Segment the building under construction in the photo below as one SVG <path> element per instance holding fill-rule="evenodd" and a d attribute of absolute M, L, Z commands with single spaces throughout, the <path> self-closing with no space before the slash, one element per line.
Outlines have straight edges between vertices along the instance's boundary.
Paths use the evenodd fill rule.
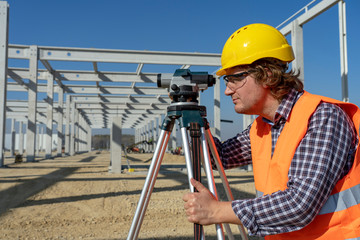
<path fill-rule="evenodd" d="M 154 140 L 154 146 L 146 145 L 147 150 L 152 151 L 159 135 L 159 129 L 171 100 L 168 96 L 168 89 L 157 87 L 158 72 L 143 72 L 143 67 L 148 64 L 173 66 L 179 69 L 190 69 L 190 67 L 203 67 L 215 71 L 219 68 L 221 54 L 180 52 L 149 51 L 60 47 L 31 45 L 15 45 L 8 42 L 9 22 L 9 4 L 5 1 L 0 1 L 0 112 L 0 167 L 4 167 L 4 152 L 8 150 L 12 157 L 17 153 L 24 156 L 27 162 L 33 162 L 41 151 L 45 151 L 45 158 L 67 155 L 72 156 L 78 153 L 91 151 L 91 139 L 92 129 L 106 128 L 110 130 L 111 167 L 113 172 L 121 172 L 121 142 L 122 129 L 134 129 L 136 142 Z M 296 58 L 292 64 L 293 68 L 304 70 L 303 43 L 303 26 L 330 8 L 338 6 L 339 13 L 341 65 L 342 97 L 344 101 L 348 101 L 347 78 L 347 64 L 345 2 L 338 0 L 324 0 L 322 1 L 313 1 L 283 23 L 277 28 L 285 35 L 290 35 Z M 216 84 L 212 87 L 214 92 L 212 134 L 220 137 L 220 104 L 220 84 Z M 99 65 L 105 63 L 114 63 L 137 64 L 137 69 L 133 72 L 102 71 Z M 88 62 L 94 67 L 91 71 L 82 69 L 72 70 L 54 68 L 53 62 Z M 8 66 L 8 59 L 20 59 L 28 61 L 28 68 Z M 176 130 L 173 134 L 168 146 L 176 148 Z M 27 99 L 22 98 L 9 100 L 7 96 L 14 94 L 18 96 L 27 95 Z M 244 125 L 248 125 L 252 118 L 244 118 Z M 5 129 L 11 129 L 11 134 L 6 136 Z M 38 100 L 39 93 L 45 96 L 43 100 Z M 11 143 L 6 146 L 5 137 Z M 168 71 L 160 74 L 174 74 Z"/>

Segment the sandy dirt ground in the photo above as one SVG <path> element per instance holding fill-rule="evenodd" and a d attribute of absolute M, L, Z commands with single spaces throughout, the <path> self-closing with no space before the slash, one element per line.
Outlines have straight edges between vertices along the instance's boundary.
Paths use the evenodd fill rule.
<path fill-rule="evenodd" d="M 36 162 L 14 163 L 14 158 L 7 157 L 5 162 L 6 167 L 0 169 L 0 239 L 126 239 L 146 177 L 152 154 L 130 154 L 127 158 L 121 157 L 125 171 L 121 174 L 109 173 L 110 153 L 102 151 L 82 154 L 71 157 L 60 157 L 46 160 L 38 158 Z M 187 222 L 183 207 L 182 197 L 189 189 L 184 157 L 166 153 L 139 233 L 139 239 L 193 239 L 193 224 Z M 226 172 L 234 197 L 243 199 L 254 197 L 254 185 L 252 173 L 237 169 Z M 206 239 L 217 239 L 214 226 L 206 226 L 204 230 Z M 214 172 L 218 190 L 222 199 L 226 199 L 218 172 Z M 239 232 L 236 226 L 231 225 L 235 238 L 241 240 Z M 133 172 L 127 171 L 127 159 Z"/>

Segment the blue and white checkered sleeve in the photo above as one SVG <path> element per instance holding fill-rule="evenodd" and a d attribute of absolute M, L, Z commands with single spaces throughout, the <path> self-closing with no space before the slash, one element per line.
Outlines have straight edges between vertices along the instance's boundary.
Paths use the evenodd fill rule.
<path fill-rule="evenodd" d="M 217 149 L 224 168 L 229 169 L 245 165 L 252 163 L 251 156 L 251 150 L 249 133 L 250 127 L 238 134 L 234 137 L 222 142 L 218 138 L 214 138 Z"/>

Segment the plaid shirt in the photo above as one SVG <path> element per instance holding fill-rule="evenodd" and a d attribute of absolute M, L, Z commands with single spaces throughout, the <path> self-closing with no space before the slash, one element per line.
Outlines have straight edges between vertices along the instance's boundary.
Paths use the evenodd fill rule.
<path fill-rule="evenodd" d="M 352 122 L 342 109 L 333 104 L 321 103 L 318 107 L 309 121 L 307 133 L 300 143 L 292 160 L 288 175 L 287 189 L 253 199 L 241 200 L 234 200 L 232 204 L 233 210 L 248 230 L 250 235 L 262 236 L 276 234 L 298 230 L 304 227 L 312 221 L 325 203 L 337 181 L 347 174 L 352 165 L 358 139 Z M 237 167 L 252 163 L 249 132 L 250 126 L 237 136 L 222 143 L 216 138 L 217 148 L 225 169 Z M 272 143 L 272 152 L 273 152 L 278 138 L 294 105 L 302 94 L 293 90 L 283 99 L 276 112 L 274 124 L 264 118 L 263 120 L 271 125 Z"/>

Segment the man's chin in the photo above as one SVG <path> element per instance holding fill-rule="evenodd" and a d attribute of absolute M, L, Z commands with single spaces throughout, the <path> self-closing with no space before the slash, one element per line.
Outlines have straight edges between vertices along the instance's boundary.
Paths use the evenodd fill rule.
<path fill-rule="evenodd" d="M 236 106 L 234 109 L 236 113 L 241 114 L 245 114 L 241 109 L 237 109 Z"/>
<path fill-rule="evenodd" d="M 235 105 L 234 109 L 236 113 L 241 114 L 250 115 L 247 111 L 242 108 L 236 107 Z"/>

